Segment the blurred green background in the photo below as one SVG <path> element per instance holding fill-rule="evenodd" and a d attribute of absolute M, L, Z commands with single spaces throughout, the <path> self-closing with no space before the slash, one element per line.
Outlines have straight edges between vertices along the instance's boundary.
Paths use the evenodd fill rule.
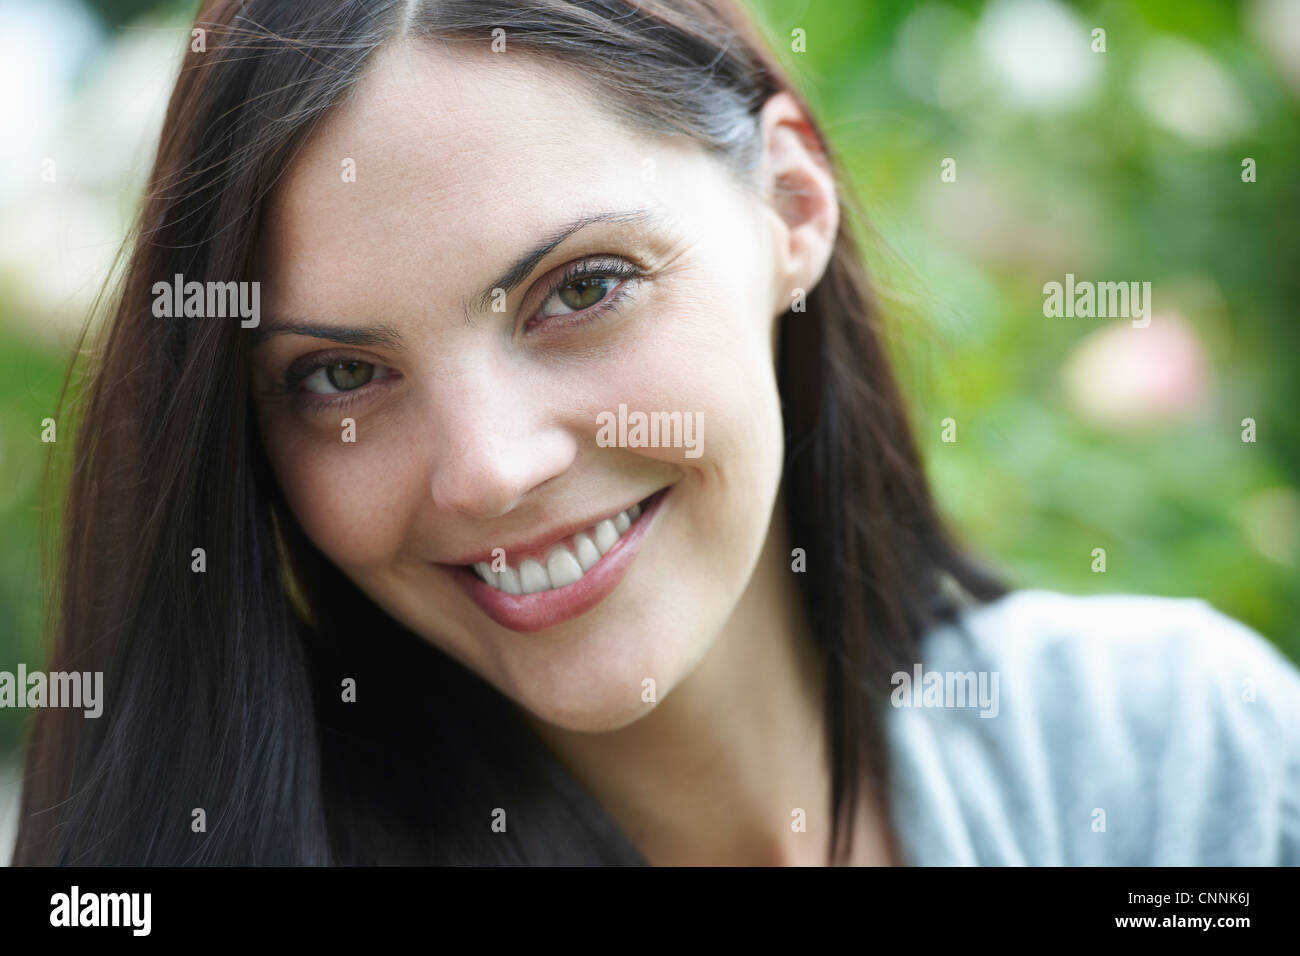
<path fill-rule="evenodd" d="M 1300 659 L 1300 386 L 1294 305 L 1300 298 L 1300 2 L 1282 0 L 1073 3 L 1027 0 L 916 3 L 873 0 L 749 0 L 764 29 L 806 94 L 842 159 L 871 221 L 867 250 L 937 495 L 968 541 L 1019 586 L 1203 597 Z M 46 452 L 40 421 L 52 415 L 75 338 L 134 212 L 196 4 L 142 0 L 0 0 L 0 523 L 0 670 L 42 666 L 41 530 Z M 1139 330 L 1123 319 L 1045 317 L 1043 285 L 1069 273 L 1079 280 L 1152 282 L 1152 324 Z M 0 709 L 0 859 L 8 855 L 17 751 L 30 712 Z M 1096 548 L 1106 549 L 1106 573 L 1093 571 Z M 1255 420 L 1256 442 L 1241 440 L 1246 418 Z M 1242 182 L 1246 158 L 1254 160 L 1256 182 Z M 956 441 L 942 441 L 944 419 L 953 419 Z M 947 158 L 956 180 L 942 181 Z"/>

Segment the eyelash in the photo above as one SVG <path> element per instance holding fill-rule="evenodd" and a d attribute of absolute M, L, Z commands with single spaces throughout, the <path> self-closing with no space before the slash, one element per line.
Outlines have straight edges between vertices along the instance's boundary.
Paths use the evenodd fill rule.
<path fill-rule="evenodd" d="M 627 260 L 608 257 L 572 263 L 549 287 L 540 302 L 539 309 L 564 287 L 585 279 L 602 278 L 612 278 L 622 280 L 616 288 L 593 306 L 568 314 L 542 317 L 545 324 L 554 324 L 557 320 L 563 327 L 582 326 L 597 321 L 626 300 L 629 294 L 628 285 L 645 276 L 639 267 Z M 525 329 L 533 327 L 535 316 L 525 322 Z"/>
<path fill-rule="evenodd" d="M 580 327 L 595 323 L 624 303 L 630 294 L 628 286 L 646 275 L 640 268 L 628 260 L 608 257 L 572 263 L 547 289 L 540 301 L 539 309 L 565 286 L 585 279 L 612 278 L 621 280 L 619 285 L 596 304 L 585 309 L 563 315 L 543 316 L 543 325 L 558 322 L 565 328 Z M 344 408 L 371 389 L 371 382 L 356 389 L 339 392 L 328 398 L 300 389 L 301 384 L 317 371 L 339 362 L 366 361 L 348 353 L 328 353 L 316 357 L 310 365 L 295 369 L 292 365 L 286 373 L 281 390 L 287 393 L 315 396 L 301 399 L 313 413 Z M 390 374 L 378 381 L 385 382 L 398 376 L 390 370 Z M 526 321 L 525 328 L 530 330 L 537 315 Z"/>
<path fill-rule="evenodd" d="M 300 399 L 309 411 L 316 412 L 345 408 L 374 387 L 381 387 L 401 376 L 389 367 L 389 374 L 373 382 L 354 389 L 328 394 L 308 392 L 300 386 L 315 373 L 338 363 L 359 362 L 380 366 L 379 362 L 371 362 L 354 354 L 345 352 L 330 352 L 312 356 L 311 363 L 300 367 L 290 366 L 278 390 Z"/>

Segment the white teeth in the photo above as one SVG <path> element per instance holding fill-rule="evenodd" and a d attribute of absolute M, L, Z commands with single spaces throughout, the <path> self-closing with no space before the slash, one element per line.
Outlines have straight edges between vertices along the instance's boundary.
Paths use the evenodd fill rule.
<path fill-rule="evenodd" d="M 595 528 L 595 543 L 602 555 L 608 552 L 621 536 L 611 521 L 607 519 L 597 524 Z"/>
<path fill-rule="evenodd" d="M 525 559 L 519 569 L 523 594 L 530 594 L 550 589 L 551 585 L 546 569 L 537 562 L 531 559 Z"/>
<path fill-rule="evenodd" d="M 504 571 L 499 572 L 493 571 L 487 562 L 476 562 L 473 567 L 478 576 L 489 585 L 512 594 L 521 594 L 520 576 L 518 571 L 508 568 Z"/>
<path fill-rule="evenodd" d="M 583 572 L 591 569 L 603 556 L 590 537 L 584 533 L 579 533 L 575 539 L 575 547 L 578 560 Z"/>
<path fill-rule="evenodd" d="M 517 569 L 508 566 L 504 571 L 493 571 L 489 563 L 482 561 L 473 564 L 474 572 L 489 585 L 513 595 L 528 594 L 566 587 L 578 581 L 601 560 L 642 514 L 641 505 L 635 505 L 611 519 L 602 520 L 595 527 L 574 536 L 571 547 L 557 545 L 548 554 L 545 565 L 533 559 L 524 559 Z"/>
<path fill-rule="evenodd" d="M 547 567 L 551 588 L 561 588 L 580 580 L 583 575 L 583 569 L 573 554 L 563 547 L 555 547 L 548 556 Z"/>

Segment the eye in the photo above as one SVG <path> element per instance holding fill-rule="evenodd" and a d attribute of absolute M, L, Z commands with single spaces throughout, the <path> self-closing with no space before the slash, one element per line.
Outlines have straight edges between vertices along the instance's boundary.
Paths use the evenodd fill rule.
<path fill-rule="evenodd" d="M 387 368 L 368 362 L 357 360 L 343 360 L 329 363 L 318 367 L 301 380 L 301 387 L 306 391 L 315 394 L 333 394 L 356 390 L 372 381 L 387 377 Z"/>
<path fill-rule="evenodd" d="M 588 276 L 567 282 L 554 291 L 543 304 L 538 314 L 542 317 L 552 317 L 582 311 L 600 303 L 618 283 L 617 277 L 599 276 Z"/>
<path fill-rule="evenodd" d="M 555 282 L 538 310 L 529 322 L 530 327 L 549 319 L 566 317 L 586 313 L 579 321 L 596 318 L 628 296 L 631 288 L 642 274 L 639 268 L 628 261 L 611 257 L 574 264 L 568 268 Z"/>

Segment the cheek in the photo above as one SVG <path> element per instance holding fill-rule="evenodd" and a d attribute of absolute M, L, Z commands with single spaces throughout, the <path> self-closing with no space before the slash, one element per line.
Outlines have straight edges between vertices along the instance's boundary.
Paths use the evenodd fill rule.
<path fill-rule="evenodd" d="M 360 569 L 390 562 L 402 547 L 406 531 L 422 497 L 420 491 L 424 484 L 418 459 L 409 442 L 397 443 L 387 437 L 392 431 L 363 413 L 348 411 L 337 416 L 354 418 L 356 442 L 343 442 L 343 427 L 333 430 L 277 417 L 265 425 L 263 433 L 270 462 L 290 507 L 308 538 L 341 568 Z"/>
<path fill-rule="evenodd" d="M 600 411 L 617 412 L 618 403 L 625 403 L 630 411 L 663 411 L 694 415 L 702 427 L 701 456 L 687 459 L 681 449 L 638 448 L 639 454 L 714 473 L 721 471 L 734 483 L 750 478 L 770 481 L 772 468 L 780 469 L 782 434 L 780 407 L 770 344 L 772 322 L 767 313 L 769 306 L 745 284 L 724 284 L 712 278 L 742 275 L 742 264 L 723 260 L 716 266 L 698 268 L 657 295 L 620 352 L 599 376 L 609 384 L 599 390 Z"/>
<path fill-rule="evenodd" d="M 591 379 L 603 383 L 593 394 L 592 412 L 616 412 L 622 402 L 632 411 L 698 413 L 703 427 L 700 457 L 687 459 L 682 448 L 632 448 L 642 461 L 652 459 L 672 465 L 682 478 L 672 529 L 673 557 L 665 572 L 678 590 L 683 582 L 710 582 L 679 626 L 687 633 L 697 633 L 697 621 L 717 623 L 706 602 L 737 597 L 762 546 L 782 472 L 783 438 L 779 396 L 772 364 L 768 307 L 758 296 L 742 297 L 732 288 L 715 286 L 708 277 L 732 275 L 726 268 L 697 269 L 685 280 L 669 285 L 639 317 L 635 332 L 623 338 L 624 349 Z M 648 619 L 663 619 L 666 609 L 647 606 Z"/>

